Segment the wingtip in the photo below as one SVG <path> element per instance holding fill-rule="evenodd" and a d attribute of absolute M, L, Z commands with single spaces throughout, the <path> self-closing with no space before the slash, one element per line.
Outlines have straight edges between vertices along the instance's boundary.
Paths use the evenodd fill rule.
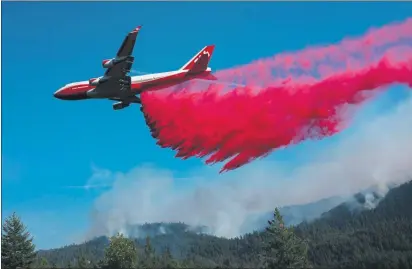
<path fill-rule="evenodd" d="M 132 33 L 136 33 L 139 32 L 142 26 L 142 25 L 138 26 L 132 31 Z"/>

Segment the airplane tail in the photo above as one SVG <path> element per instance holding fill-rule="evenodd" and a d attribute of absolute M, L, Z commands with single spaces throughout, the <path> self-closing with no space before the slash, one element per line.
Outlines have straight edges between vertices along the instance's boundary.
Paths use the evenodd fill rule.
<path fill-rule="evenodd" d="M 188 62 L 179 70 L 184 70 L 188 72 L 189 73 L 198 73 L 206 71 L 215 47 L 214 45 L 210 45 L 205 47 L 198 53 Z"/>

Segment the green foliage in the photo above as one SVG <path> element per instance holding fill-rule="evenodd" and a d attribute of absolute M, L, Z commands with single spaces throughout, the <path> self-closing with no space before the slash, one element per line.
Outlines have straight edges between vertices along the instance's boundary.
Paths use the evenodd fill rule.
<path fill-rule="evenodd" d="M 160 259 L 160 267 L 163 268 L 180 268 L 179 262 L 175 260 L 172 255 L 169 247 L 166 247 Z"/>
<path fill-rule="evenodd" d="M 76 269 L 90 268 L 89 267 L 89 263 L 90 263 L 82 254 L 77 260 L 76 267 L 75 265 Z"/>
<path fill-rule="evenodd" d="M 2 266 L 7 269 L 13 269 L 19 267 L 27 268 L 31 266 L 35 262 L 36 258 L 35 246 L 33 243 L 33 239 L 26 227 L 14 212 L 12 215 L 6 218 L 2 226 L 1 251 Z"/>
<path fill-rule="evenodd" d="M 48 268 L 49 266 L 49 264 L 46 258 L 45 257 L 41 257 L 40 263 L 39 266 L 41 268 Z"/>
<path fill-rule="evenodd" d="M 268 221 L 269 225 L 266 229 L 266 234 L 264 242 L 264 252 L 263 256 L 267 267 L 271 269 L 278 268 L 308 268 L 307 251 L 307 246 L 304 241 L 297 237 L 292 228 L 286 227 L 282 217 L 277 207 L 274 212 L 274 219 Z"/>
<path fill-rule="evenodd" d="M 146 237 L 146 242 L 144 247 L 144 251 L 142 257 L 140 261 L 139 267 L 144 268 L 157 268 L 157 266 L 159 263 L 159 261 L 157 257 L 154 249 L 152 246 L 151 241 L 149 236 Z"/>
<path fill-rule="evenodd" d="M 402 268 L 412 268 L 412 181 L 391 190 L 375 209 L 352 212 L 347 205 L 338 206 L 330 211 L 321 218 L 311 223 L 303 223 L 297 227 L 296 232 L 299 236 L 307 239 L 309 243 L 309 258 L 315 267 L 324 266 L 350 268 L 383 268 L 387 269 Z"/>
<path fill-rule="evenodd" d="M 117 269 L 126 269 L 135 268 L 137 264 L 137 250 L 135 245 L 133 241 L 129 239 L 118 233 L 116 236 L 111 237 L 109 245 L 106 249 L 104 260 L 104 268 Z"/>

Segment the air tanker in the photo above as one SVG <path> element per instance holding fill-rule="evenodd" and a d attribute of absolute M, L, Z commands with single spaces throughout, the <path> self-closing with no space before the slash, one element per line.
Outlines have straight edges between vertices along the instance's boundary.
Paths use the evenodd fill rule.
<path fill-rule="evenodd" d="M 179 70 L 135 76 L 129 76 L 134 60 L 133 51 L 137 36 L 141 29 L 141 25 L 132 31 L 128 33 L 117 53 L 116 57 L 102 61 L 102 65 L 106 70 L 103 76 L 83 81 L 71 83 L 64 86 L 54 93 L 54 97 L 63 100 L 107 99 L 116 101 L 113 105 L 113 110 L 118 110 L 127 107 L 132 103 L 141 104 L 140 94 L 145 91 L 152 91 L 164 89 L 168 87 L 174 86 L 193 79 L 217 80 L 211 73 L 211 69 L 208 65 L 215 47 L 214 45 L 210 45 L 206 46 L 184 65 Z"/>

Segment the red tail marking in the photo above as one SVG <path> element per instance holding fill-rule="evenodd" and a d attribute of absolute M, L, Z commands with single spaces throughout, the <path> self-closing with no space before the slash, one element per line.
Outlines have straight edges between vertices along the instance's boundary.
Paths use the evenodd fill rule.
<path fill-rule="evenodd" d="M 205 71 L 207 68 L 212 55 L 215 47 L 215 45 L 209 45 L 204 48 L 197 54 L 187 63 L 180 69 L 194 72 L 198 72 Z"/>

